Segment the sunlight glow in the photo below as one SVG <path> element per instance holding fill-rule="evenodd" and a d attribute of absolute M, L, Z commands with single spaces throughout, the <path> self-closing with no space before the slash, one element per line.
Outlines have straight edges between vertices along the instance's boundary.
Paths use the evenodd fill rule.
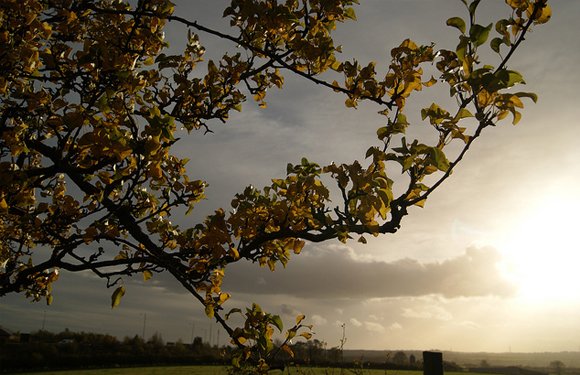
<path fill-rule="evenodd" d="M 505 262 L 502 266 L 505 275 L 509 278 L 518 286 L 520 297 L 531 302 L 544 303 L 549 301 L 570 302 L 580 300 L 580 246 L 578 241 L 580 201 L 568 201 L 551 194 L 536 205 L 511 228 L 499 246 L 505 257 Z"/>

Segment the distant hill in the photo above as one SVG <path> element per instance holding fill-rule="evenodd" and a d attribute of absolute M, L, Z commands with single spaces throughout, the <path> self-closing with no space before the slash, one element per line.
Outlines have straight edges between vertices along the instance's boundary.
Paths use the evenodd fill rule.
<path fill-rule="evenodd" d="M 464 367 L 480 367 L 483 361 L 488 365 L 494 367 L 517 366 L 522 367 L 547 368 L 552 361 L 562 361 L 567 368 L 580 368 L 580 352 L 551 352 L 529 353 L 498 353 L 476 352 L 475 353 L 463 352 L 443 351 L 443 361 L 454 362 Z M 344 356 L 345 360 L 360 360 L 374 362 L 385 362 L 389 353 L 394 353 L 400 350 L 344 350 Z M 412 354 L 418 359 L 422 359 L 422 352 L 414 350 L 401 350 L 410 356 Z"/>

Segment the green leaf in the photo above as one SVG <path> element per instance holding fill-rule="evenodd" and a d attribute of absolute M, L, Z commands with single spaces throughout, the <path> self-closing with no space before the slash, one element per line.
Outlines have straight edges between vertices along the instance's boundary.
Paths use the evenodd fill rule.
<path fill-rule="evenodd" d="M 470 30 L 470 40 L 476 45 L 474 46 L 479 46 L 485 43 L 493 26 L 493 23 L 490 23 L 487 27 L 477 24 L 472 25 L 471 29 Z"/>
<path fill-rule="evenodd" d="M 466 27 L 465 21 L 462 18 L 458 17 L 452 17 L 447 20 L 446 24 L 449 26 L 457 28 L 463 34 L 465 33 Z"/>
<path fill-rule="evenodd" d="M 465 108 L 461 108 L 458 112 L 455 118 L 455 120 L 457 120 L 469 117 L 474 117 L 474 116 L 470 111 Z"/>
<path fill-rule="evenodd" d="M 346 8 L 344 13 L 345 17 L 356 21 L 357 20 L 355 10 L 352 8 Z"/>
<path fill-rule="evenodd" d="M 431 158 L 435 166 L 440 170 L 444 172 L 445 172 L 449 169 L 450 165 L 450 164 L 446 156 L 442 150 L 436 147 L 432 147 L 434 148 L 431 148 Z"/>
<path fill-rule="evenodd" d="M 231 315 L 235 313 L 242 313 L 242 310 L 238 308 L 232 308 L 225 316 L 226 321 L 229 317 Z"/>
<path fill-rule="evenodd" d="M 108 97 L 106 94 L 102 94 L 99 98 L 95 104 L 96 106 L 101 112 L 106 113 L 110 112 L 110 108 L 108 102 Z"/>
<path fill-rule="evenodd" d="M 469 39 L 463 36 L 460 37 L 460 42 L 457 47 L 456 52 L 457 55 L 460 62 L 461 62 L 462 64 L 465 59 L 466 52 Z"/>
<path fill-rule="evenodd" d="M 117 307 L 120 303 L 121 299 L 125 294 L 125 290 L 124 286 L 119 286 L 113 293 L 111 297 L 111 304 L 112 308 L 113 308 Z"/>
<path fill-rule="evenodd" d="M 218 73 L 218 69 L 216 65 L 213 60 L 209 60 L 208 63 L 208 72 L 213 75 L 217 75 Z"/>
<path fill-rule="evenodd" d="M 509 88 L 519 83 L 525 83 L 523 77 L 519 72 L 510 70 L 502 70 L 497 73 L 497 77 L 501 82 L 503 87 L 505 88 Z"/>
<path fill-rule="evenodd" d="M 385 139 L 391 132 L 390 132 L 388 127 L 384 126 L 377 129 L 377 137 L 381 140 Z"/>
<path fill-rule="evenodd" d="M 503 44 L 503 39 L 498 37 L 495 38 L 491 40 L 493 41 L 490 42 L 490 46 L 493 51 L 497 53 L 499 53 L 501 44 Z"/>
<path fill-rule="evenodd" d="M 408 126 L 409 124 L 406 117 L 403 113 L 399 113 L 397 116 L 396 120 L 396 124 L 400 125 L 404 127 Z"/>
<path fill-rule="evenodd" d="M 273 315 L 271 318 L 271 321 L 273 325 L 275 325 L 277 329 L 281 332 L 282 332 L 283 328 L 283 323 L 281 318 L 277 315 Z"/>
<path fill-rule="evenodd" d="M 410 169 L 414 162 L 415 157 L 413 155 L 409 155 L 411 156 L 406 157 L 401 164 L 402 164 L 403 169 L 403 173 L 404 172 Z"/>
<path fill-rule="evenodd" d="M 538 98 L 537 94 L 529 92 L 519 92 L 515 94 L 515 95 L 520 98 L 524 97 L 532 99 L 533 103 L 537 103 Z"/>
<path fill-rule="evenodd" d="M 477 8 L 481 0 L 474 0 L 469 6 L 469 11 L 470 15 L 474 15 Z"/>
<path fill-rule="evenodd" d="M 510 26 L 510 21 L 506 19 L 502 19 L 498 21 L 497 21 L 495 25 L 495 29 L 499 34 L 504 35 L 507 33 L 509 33 L 508 30 L 509 24 Z"/>

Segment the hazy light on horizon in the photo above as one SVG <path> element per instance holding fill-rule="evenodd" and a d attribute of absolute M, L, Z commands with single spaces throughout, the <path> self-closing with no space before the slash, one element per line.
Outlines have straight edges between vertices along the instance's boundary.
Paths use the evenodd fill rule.
<path fill-rule="evenodd" d="M 555 191 L 550 191 L 532 200 L 528 211 L 520 213 L 517 221 L 507 226 L 508 231 L 497 246 L 505 259 L 501 266 L 506 277 L 518 287 L 519 295 L 524 301 L 542 303 L 550 302 L 555 303 L 562 303 L 573 302 L 580 300 L 580 291 L 578 287 L 580 280 L 580 246 L 577 241 L 578 233 L 577 215 L 580 210 L 580 200 L 576 197 L 565 197 L 565 190 L 559 189 Z"/>

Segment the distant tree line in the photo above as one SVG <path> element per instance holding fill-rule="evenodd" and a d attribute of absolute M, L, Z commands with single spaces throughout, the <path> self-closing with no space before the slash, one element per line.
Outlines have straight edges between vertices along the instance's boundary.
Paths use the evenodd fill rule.
<path fill-rule="evenodd" d="M 11 372 L 25 370 L 96 368 L 166 365 L 230 365 L 233 347 L 211 345 L 199 337 L 195 337 L 191 343 L 178 342 L 165 342 L 160 334 L 156 333 L 145 341 L 141 336 L 127 337 L 120 340 L 113 335 L 83 332 L 73 332 L 67 329 L 59 333 L 53 333 L 41 330 L 30 334 L 14 335 L 20 339 L 0 341 L 0 372 Z M 408 355 L 401 351 L 388 353 L 382 361 L 349 358 L 345 360 L 343 351 L 338 347 L 327 348 L 327 344 L 317 339 L 296 342 L 291 345 L 293 358 L 287 353 L 280 353 L 278 361 L 274 366 L 280 368 L 297 365 L 325 367 L 326 366 L 352 368 L 411 369 L 418 370 L 422 369 L 422 362 L 413 355 Z M 460 367 L 451 363 L 445 363 L 446 369 L 458 371 Z"/>
<path fill-rule="evenodd" d="M 54 333 L 42 330 L 28 334 L 13 335 L 11 339 L 0 340 L 0 372 L 9 372 L 33 370 L 126 367 L 137 366 L 178 365 L 230 365 L 233 347 L 228 345 L 223 346 L 211 345 L 200 337 L 195 337 L 191 343 L 186 343 L 180 340 L 176 342 L 165 342 L 160 334 L 156 333 L 146 340 L 137 335 L 120 339 L 112 335 L 84 332 L 74 332 L 67 329 L 59 333 Z M 418 352 L 388 351 L 381 360 L 376 357 L 353 356 L 352 352 L 344 351 L 339 347 L 328 347 L 326 342 L 316 339 L 311 340 L 294 342 L 291 346 L 294 357 L 285 352 L 279 353 L 277 363 L 273 363 L 273 368 L 283 368 L 291 366 L 338 367 L 358 369 L 422 370 L 423 364 Z M 512 375 L 564 375 L 580 374 L 569 368 L 561 361 L 552 361 L 547 368 L 535 369 L 510 366 L 491 366 L 487 360 L 482 360 L 479 367 L 468 366 L 468 371 Z M 465 371 L 466 369 L 452 361 L 444 361 L 444 371 Z"/>
<path fill-rule="evenodd" d="M 9 372 L 21 370 L 64 369 L 107 367 L 119 367 L 177 364 L 228 364 L 227 353 L 223 348 L 212 346 L 197 336 L 192 343 L 184 343 L 180 341 L 173 343 L 165 343 L 160 334 L 155 334 L 145 341 L 141 336 L 127 337 L 121 340 L 111 335 L 64 330 L 59 333 L 40 331 L 25 335 L 20 335 L 20 340 L 5 341 L 0 343 L 0 372 Z"/>

